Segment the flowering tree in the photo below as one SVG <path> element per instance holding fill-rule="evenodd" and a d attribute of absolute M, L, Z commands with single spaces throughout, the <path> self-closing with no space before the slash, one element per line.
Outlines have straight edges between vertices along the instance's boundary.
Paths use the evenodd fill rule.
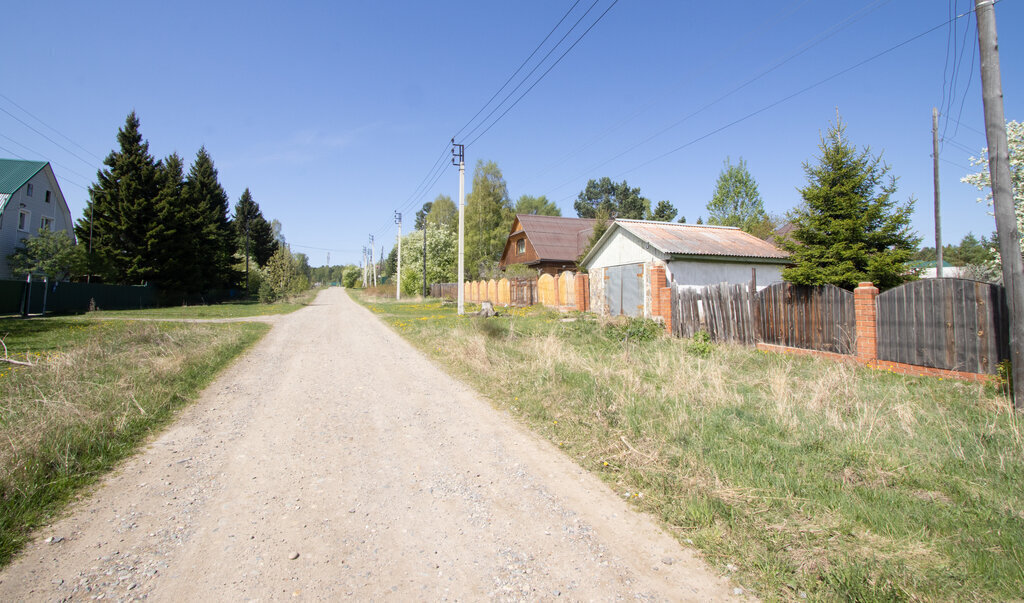
<path fill-rule="evenodd" d="M 1016 121 L 1010 121 L 1006 124 L 1012 192 L 1018 231 L 1024 233 L 1024 124 Z M 985 198 L 979 198 L 977 202 L 984 202 L 992 206 L 993 200 L 987 148 L 984 148 L 978 158 L 971 156 L 971 165 L 983 168 L 979 172 L 965 176 L 960 180 L 986 192 Z M 1001 265 L 997 241 L 993 241 L 992 253 L 995 272 L 1000 273 Z"/>

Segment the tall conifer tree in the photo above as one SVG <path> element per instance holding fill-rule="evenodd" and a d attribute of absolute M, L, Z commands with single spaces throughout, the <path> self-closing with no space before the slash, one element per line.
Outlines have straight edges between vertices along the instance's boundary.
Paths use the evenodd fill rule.
<path fill-rule="evenodd" d="M 235 234 L 236 250 L 244 254 L 247 248 L 250 256 L 260 266 L 264 266 L 277 250 L 278 244 L 271 225 L 264 217 L 258 204 L 252 197 L 250 190 L 247 187 L 234 206 L 232 222 Z"/>
<path fill-rule="evenodd" d="M 111 283 L 138 283 L 150 278 L 153 269 L 147 258 L 147 239 L 155 218 L 155 200 L 158 184 L 158 164 L 148 152 L 148 142 L 144 141 L 139 131 L 140 121 L 133 110 L 117 135 L 119 150 L 111 152 L 103 162 L 108 167 L 97 172 L 97 182 L 89 188 L 89 200 L 83 218 L 76 224 L 76 234 L 91 250 L 89 254 L 89 272 Z"/>
<path fill-rule="evenodd" d="M 793 266 L 782 271 L 784 279 L 799 284 L 830 284 L 853 290 L 860 281 L 870 281 L 882 289 L 891 288 L 913 278 L 906 265 L 920 240 L 912 231 L 910 221 L 914 199 L 901 204 L 893 198 L 896 191 L 896 178 L 888 174 L 890 168 L 866 149 L 858 152 L 845 136 L 845 125 L 838 119 L 822 138 L 819 147 L 822 153 L 816 164 L 804 163 L 808 184 L 800 190 L 803 202 L 790 216 L 795 227 L 791 235 L 795 241 L 784 240 L 783 245 L 792 255 Z"/>
<path fill-rule="evenodd" d="M 201 147 L 185 181 L 183 195 L 189 210 L 187 215 L 191 223 L 188 227 L 195 244 L 194 249 L 198 275 L 197 285 L 203 290 L 225 287 L 235 283 L 238 275 L 233 270 L 234 234 L 228 220 L 228 197 L 218 180 L 218 174 L 211 157 L 205 147 Z"/>

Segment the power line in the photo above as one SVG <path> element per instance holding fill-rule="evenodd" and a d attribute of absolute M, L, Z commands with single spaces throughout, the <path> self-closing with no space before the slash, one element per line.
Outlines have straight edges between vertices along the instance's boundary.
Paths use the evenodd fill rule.
<path fill-rule="evenodd" d="M 874 0 L 876 1 L 850 14 L 826 30 L 802 43 L 789 55 L 710 102 L 681 119 L 674 122 L 616 156 L 598 165 L 588 168 L 587 172 L 600 167 L 620 157 L 630 150 L 644 144 L 679 125 L 703 111 L 717 104 L 770 73 L 774 71 L 855 23 L 883 5 L 887 4 L 892 0 Z M 563 158 L 549 164 L 537 176 L 545 174 L 572 157 L 591 147 L 598 141 L 651 108 L 657 101 L 652 101 L 638 111 L 603 132 Z M 556 187 L 556 189 L 575 180 L 574 178 Z M 744 38 L 750 39 L 749 35 Z"/>
<path fill-rule="evenodd" d="M 456 139 L 490 104 L 535 55 L 551 36 L 572 12 L 581 0 L 577 0 L 573 4 L 556 24 L 530 54 L 506 80 L 502 85 L 482 107 L 478 110 L 476 114 L 451 137 Z"/>
<path fill-rule="evenodd" d="M 947 23 L 942 23 L 858 62 L 814 83 L 717 128 L 710 131 L 684 144 L 656 156 L 634 167 L 620 173 L 615 177 L 620 177 L 643 167 L 686 148 L 713 135 L 745 121 L 794 98 L 822 85 L 900 48 L 925 36 L 945 26 Z"/>
<path fill-rule="evenodd" d="M 565 40 L 576 28 L 583 20 L 595 7 L 601 0 L 595 0 L 582 15 L 576 21 L 563 36 L 559 40 L 531 70 L 516 86 L 516 87 L 509 92 L 487 115 L 487 116 L 462 137 L 463 139 L 468 138 L 484 124 L 493 114 L 519 90 L 540 67 L 551 55 Z M 547 73 L 547 71 L 539 77 L 534 83 L 535 86 Z M 496 120 L 491 123 L 491 126 L 503 117 L 504 113 L 500 116 Z M 577 42 L 587 33 L 584 32 L 577 41 Z M 560 57 L 552 66 L 556 65 L 561 59 Z M 570 50 L 575 46 L 575 42 L 569 49 Z M 612 5 L 613 6 L 619 0 L 615 0 Z M 532 89 L 533 86 L 529 87 Z M 488 125 L 488 130 L 490 127 Z M 547 70 L 550 71 L 550 68 Z"/>
<path fill-rule="evenodd" d="M 29 152 L 32 153 L 41 158 L 45 157 L 44 155 L 22 143 L 4 134 L 0 133 L 0 137 L 1 137 L 19 146 Z M 59 167 L 88 181 L 90 178 L 74 170 L 55 161 L 49 160 L 50 163 Z M 65 176 L 64 180 L 74 183 L 73 181 L 69 180 Z M 81 186 L 76 183 L 74 184 Z"/>
<path fill-rule="evenodd" d="M 549 68 L 500 115 L 483 131 L 464 146 L 469 147 L 485 134 L 497 123 L 529 93 L 554 67 L 558 65 L 561 61 L 604 17 L 620 0 L 614 0 L 605 10 L 576 40 Z"/>
<path fill-rule="evenodd" d="M 93 153 L 64 134 L 27 110 L 21 106 L 9 97 L 0 93 L 0 97 L 6 100 L 11 104 L 43 125 L 72 144 L 97 160 L 102 162 L 103 158 Z"/>
<path fill-rule="evenodd" d="M 8 115 L 23 125 L 74 157 L 78 159 L 93 169 L 96 165 L 90 161 L 83 158 L 48 136 L 0 106 L 0 111 Z"/>

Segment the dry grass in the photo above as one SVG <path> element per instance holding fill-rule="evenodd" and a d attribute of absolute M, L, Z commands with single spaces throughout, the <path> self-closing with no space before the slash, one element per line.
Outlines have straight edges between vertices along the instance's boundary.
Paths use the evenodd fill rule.
<path fill-rule="evenodd" d="M 1024 562 L 1017 551 L 1024 550 L 1024 454 L 1019 417 L 996 389 L 971 383 L 900 376 L 847 364 L 720 345 L 706 358 L 689 353 L 688 342 L 666 338 L 626 344 L 602 322 L 582 319 L 567 324 L 556 314 L 536 309 L 487 320 L 453 317 L 438 306 L 374 302 L 374 311 L 423 348 L 612 484 L 615 491 L 660 518 L 682 540 L 701 549 L 712 564 L 734 566 L 736 578 L 765 598 L 797 599 L 802 591 L 812 598 L 858 600 L 996 600 L 1017 597 L 1024 589 Z"/>
<path fill-rule="evenodd" d="M 125 456 L 153 430 L 167 422 L 180 407 L 188 402 L 223 366 L 267 331 L 266 324 L 193 324 L 141 322 L 84 323 L 65 319 L 6 322 L 3 326 L 14 332 L 6 344 L 35 362 L 34 366 L 0 369 L 0 564 L 7 561 L 34 526 L 44 521 L 76 491 Z M 32 348 L 47 350 L 41 354 L 26 351 Z"/>

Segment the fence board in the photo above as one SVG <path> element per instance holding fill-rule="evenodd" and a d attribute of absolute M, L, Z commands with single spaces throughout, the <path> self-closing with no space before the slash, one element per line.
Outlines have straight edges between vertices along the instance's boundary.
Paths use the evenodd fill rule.
<path fill-rule="evenodd" d="M 880 294 L 876 300 L 878 349 L 878 359 L 952 370 L 991 374 L 996 372 L 999 362 L 1008 357 L 1008 327 L 1005 311 L 1005 292 L 1001 286 L 961 279 L 944 278 L 911 282 Z"/>

